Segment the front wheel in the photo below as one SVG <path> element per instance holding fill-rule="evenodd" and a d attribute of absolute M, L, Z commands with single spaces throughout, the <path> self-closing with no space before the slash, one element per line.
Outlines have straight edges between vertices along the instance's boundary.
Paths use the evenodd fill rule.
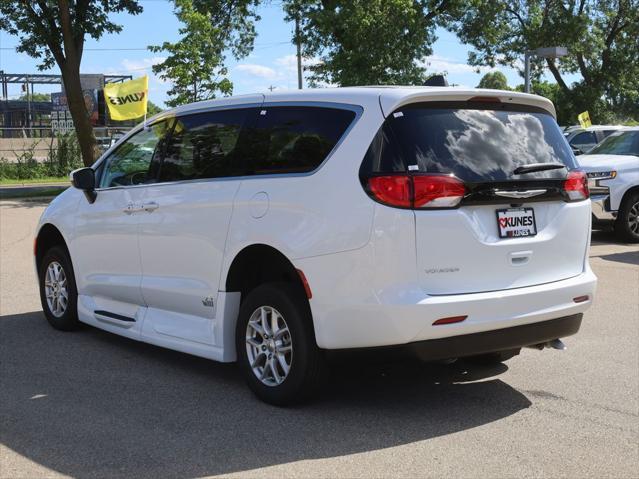
<path fill-rule="evenodd" d="M 634 192 L 627 196 L 623 201 L 620 207 L 618 216 L 615 222 L 615 232 L 621 240 L 633 243 L 639 243 L 639 192 Z"/>
<path fill-rule="evenodd" d="M 77 291 L 71 261 L 65 249 L 58 245 L 49 249 L 44 255 L 38 269 L 41 301 L 45 317 L 54 328 L 66 331 L 77 329 L 80 325 L 77 315 Z"/>
<path fill-rule="evenodd" d="M 315 341 L 312 320 L 309 306 L 300 289 L 288 283 L 270 283 L 259 286 L 249 293 L 241 305 L 236 332 L 236 342 L 238 361 L 250 388 L 259 398 L 268 403 L 281 406 L 299 402 L 309 397 L 320 384 L 325 372 L 324 358 Z"/>

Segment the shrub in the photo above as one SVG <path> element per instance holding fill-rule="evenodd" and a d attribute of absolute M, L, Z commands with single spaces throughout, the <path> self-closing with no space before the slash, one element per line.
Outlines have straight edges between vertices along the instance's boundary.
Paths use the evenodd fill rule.
<path fill-rule="evenodd" d="M 35 157 L 36 141 L 20 152 L 15 151 L 15 158 L 12 162 L 5 158 L 0 158 L 0 180 L 22 180 L 66 176 L 73 170 L 83 166 L 79 145 L 74 132 L 63 135 L 57 135 L 57 145 L 55 145 L 52 137 L 45 162 L 39 162 Z"/>

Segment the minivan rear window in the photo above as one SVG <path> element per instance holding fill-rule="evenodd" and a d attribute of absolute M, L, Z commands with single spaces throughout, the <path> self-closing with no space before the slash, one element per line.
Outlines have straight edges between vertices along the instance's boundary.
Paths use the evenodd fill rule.
<path fill-rule="evenodd" d="M 409 105 L 390 115 L 372 143 L 363 162 L 361 173 L 365 175 L 402 172 L 453 174 L 464 182 L 477 183 L 489 181 L 530 180 L 545 178 L 565 178 L 567 170 L 577 167 L 573 154 L 554 118 L 548 113 L 531 107 L 493 104 L 489 107 L 462 102 L 449 103 L 424 103 Z M 563 163 L 567 168 L 528 173 L 524 175 L 515 175 L 514 170 L 523 164 L 546 163 Z"/>

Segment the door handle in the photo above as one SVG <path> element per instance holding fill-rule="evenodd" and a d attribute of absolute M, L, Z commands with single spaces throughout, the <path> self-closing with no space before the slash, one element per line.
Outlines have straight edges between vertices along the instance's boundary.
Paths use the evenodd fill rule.
<path fill-rule="evenodd" d="M 141 205 L 133 203 L 134 202 L 129 202 L 123 210 L 123 212 L 129 215 L 133 214 L 133 213 L 142 211 L 144 209 Z"/>
<path fill-rule="evenodd" d="M 144 204 L 143 203 L 142 209 L 145 211 L 150 213 L 151 212 L 159 208 L 159 204 L 155 202 L 149 202 Z"/>

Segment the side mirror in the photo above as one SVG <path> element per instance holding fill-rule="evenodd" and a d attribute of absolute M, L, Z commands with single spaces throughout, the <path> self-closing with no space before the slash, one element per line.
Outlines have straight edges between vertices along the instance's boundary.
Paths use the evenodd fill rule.
<path fill-rule="evenodd" d="M 71 182 L 74 187 L 83 191 L 89 203 L 94 203 L 97 196 L 95 189 L 95 171 L 89 167 L 73 170 L 70 175 Z"/>

